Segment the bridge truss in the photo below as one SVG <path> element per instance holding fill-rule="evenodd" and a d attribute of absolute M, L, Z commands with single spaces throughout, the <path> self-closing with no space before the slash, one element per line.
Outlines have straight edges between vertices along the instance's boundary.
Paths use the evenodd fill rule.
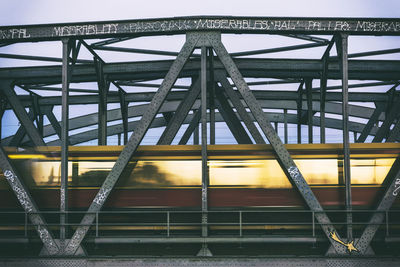
<path fill-rule="evenodd" d="M 396 163 L 387 178 L 385 193 L 361 236 L 353 236 L 349 145 L 351 139 L 355 142 L 396 142 L 400 139 L 399 99 L 400 60 L 365 59 L 365 57 L 399 54 L 400 48 L 348 53 L 349 36 L 391 36 L 396 39 L 400 33 L 400 19 L 356 18 L 282 18 L 228 17 L 184 17 L 160 19 L 0 27 L 0 43 L 2 47 L 34 42 L 57 42 L 62 44 L 62 58 L 2 53 L 0 58 L 53 62 L 62 64 L 19 67 L 7 66 L 0 68 L 1 119 L 5 111 L 12 110 L 22 125 L 14 135 L 1 138 L 0 168 L 37 231 L 44 245 L 43 255 L 72 256 L 83 253 L 82 242 L 128 163 L 150 128 L 162 128 L 157 145 L 186 144 L 193 135 L 193 143 L 202 145 L 202 234 L 203 246 L 198 255 L 210 255 L 207 244 L 214 241 L 209 237 L 207 224 L 208 218 L 207 189 L 208 184 L 207 145 L 218 144 L 215 124 L 224 121 L 238 144 L 270 144 L 273 148 L 280 165 L 293 185 L 297 188 L 330 243 L 329 255 L 349 255 L 348 248 L 332 238 L 335 228 L 294 162 L 285 146 L 292 137 L 287 125 L 297 125 L 297 144 L 302 142 L 302 125 L 308 129 L 308 143 L 326 143 L 326 129 L 340 129 L 343 143 L 344 177 L 346 188 L 346 237 L 340 237 L 336 231 L 337 239 L 354 244 L 358 256 L 373 254 L 370 244 L 379 226 L 384 220 L 384 211 L 389 210 L 396 197 L 395 191 L 400 174 Z M 125 147 L 72 236 L 67 235 L 68 189 L 68 147 L 95 140 L 101 145 L 107 145 L 109 136 L 118 136 L 118 143 Z M 60 231 L 59 238 L 55 238 L 2 147 L 61 146 Z M 272 35 L 282 35 L 289 39 L 301 40 L 301 44 L 253 50 L 229 53 L 220 37 L 228 36 L 237 39 Z M 133 39 L 156 37 L 167 39 L 166 35 L 184 36 L 184 45 L 177 47 L 178 52 L 121 46 Z M 276 53 L 288 52 L 323 47 L 323 53 L 316 59 L 282 58 L 270 57 Z M 126 54 L 146 54 L 160 57 L 155 60 L 108 62 L 104 59 L 116 52 Z M 97 113 L 84 112 L 81 116 L 70 118 L 69 111 L 87 104 L 97 105 Z M 278 85 L 294 85 L 298 90 L 282 90 L 258 89 Z M 98 83 L 95 90 L 78 86 L 90 82 Z M 130 90 L 137 87 L 156 88 L 147 92 Z M 61 106 L 61 120 L 56 119 L 55 110 Z M 82 50 L 91 55 L 92 59 L 81 58 Z M 340 85 L 328 85 L 330 81 L 340 81 Z M 369 87 L 377 90 L 352 90 Z M 107 108 L 111 104 L 120 105 L 114 109 Z M 49 124 L 45 125 L 44 116 L 48 118 Z M 279 124 L 284 133 L 278 134 Z M 318 129 L 319 141 L 314 137 Z M 159 59 L 164 56 L 174 59 Z"/>

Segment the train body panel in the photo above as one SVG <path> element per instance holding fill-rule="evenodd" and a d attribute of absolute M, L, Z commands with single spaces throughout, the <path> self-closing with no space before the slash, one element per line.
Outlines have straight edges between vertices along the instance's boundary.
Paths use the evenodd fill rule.
<path fill-rule="evenodd" d="M 104 206 L 106 209 L 115 208 L 182 208 L 199 209 L 201 206 L 201 188 L 191 188 L 189 189 L 115 189 L 110 195 Z M 216 208 L 270 207 L 286 207 L 307 208 L 300 194 L 295 189 L 271 189 L 249 188 L 209 188 L 208 195 L 208 204 L 211 209 Z M 344 205 L 344 196 L 345 192 L 343 187 L 316 187 L 311 188 L 323 207 L 340 207 Z M 354 187 L 352 190 L 352 198 L 353 206 L 363 208 L 372 207 L 383 190 L 381 187 Z M 59 209 L 59 190 L 55 189 L 35 189 L 30 191 L 40 209 Z M 73 189 L 69 190 L 69 209 L 85 209 L 89 207 L 97 192 L 98 188 L 93 189 Z M 19 206 L 16 198 L 10 190 L 2 190 L 0 193 L 0 209 L 17 209 Z M 394 205 L 400 204 L 400 199 Z"/>

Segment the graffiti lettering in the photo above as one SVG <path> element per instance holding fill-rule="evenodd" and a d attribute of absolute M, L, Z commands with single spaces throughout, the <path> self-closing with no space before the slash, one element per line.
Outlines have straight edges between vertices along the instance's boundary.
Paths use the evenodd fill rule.
<path fill-rule="evenodd" d="M 27 212 L 31 212 L 33 211 L 33 207 L 31 202 L 26 192 L 18 180 L 17 176 L 10 170 L 4 170 L 4 175 L 9 183 L 11 187 L 16 195 L 20 203 Z"/>
<path fill-rule="evenodd" d="M 400 19 L 381 20 L 371 19 L 360 20 L 342 19 L 338 20 L 320 19 L 285 19 L 263 18 L 236 18 L 230 17 L 210 18 L 206 17 L 204 18 L 193 18 L 150 20 L 139 20 L 123 22 L 98 23 L 84 24 L 51 25 L 29 26 L 25 28 L 20 28 L 0 27 L 0 39 L 16 39 L 79 36 L 115 34 L 171 32 L 196 30 L 200 30 L 253 31 L 296 31 L 305 33 L 309 31 L 312 32 L 371 32 L 400 32 Z"/>
<path fill-rule="evenodd" d="M 395 188 L 392 194 L 394 195 L 392 196 L 397 196 L 399 191 L 400 191 L 400 178 L 397 178 L 395 182 Z"/>
<path fill-rule="evenodd" d="M 29 38 L 30 36 L 31 35 L 27 34 L 27 29 L 25 28 L 11 28 L 13 29 L 1 30 L 0 31 L 0 39 L 18 39 Z"/>
<path fill-rule="evenodd" d="M 106 189 L 102 188 L 97 195 L 93 201 L 94 202 L 98 204 L 98 205 L 102 205 L 104 202 L 107 196 L 110 191 L 110 189 Z"/>
<path fill-rule="evenodd" d="M 53 30 L 53 36 L 57 36 L 61 37 L 66 36 L 83 35 L 87 35 L 106 34 L 117 33 L 118 29 L 118 24 L 105 24 L 101 25 L 86 25 L 68 26 L 64 26 L 54 27 Z"/>

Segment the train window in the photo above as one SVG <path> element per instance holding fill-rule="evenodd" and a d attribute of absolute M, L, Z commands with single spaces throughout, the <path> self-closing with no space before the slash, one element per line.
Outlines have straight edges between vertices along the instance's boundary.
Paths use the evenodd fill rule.
<path fill-rule="evenodd" d="M 145 187 L 157 187 L 180 186 L 201 186 L 201 161 L 197 160 L 168 160 L 166 161 L 138 161 L 130 175 L 128 180 L 122 183 L 124 186 Z"/>
<path fill-rule="evenodd" d="M 143 188 L 187 186 L 201 186 L 201 160 L 170 159 L 172 160 L 141 160 L 129 163 L 127 169 L 123 174 L 116 186 L 121 187 Z M 277 161 L 272 159 L 260 159 L 222 160 L 209 160 L 210 186 L 233 186 L 267 188 L 288 188 L 292 186 Z M 296 164 L 309 185 L 337 185 L 339 181 L 342 185 L 343 160 L 332 158 L 319 159 L 313 158 L 306 159 L 295 159 Z M 30 156 L 26 159 L 16 159 L 15 163 L 28 186 L 45 186 L 54 187 L 60 185 L 60 160 L 52 160 L 34 159 Z M 112 159 L 106 161 L 90 160 L 78 160 L 69 162 L 69 185 L 74 186 L 82 186 L 97 187 L 101 185 L 115 163 Z M 373 185 L 382 184 L 396 158 L 352 158 L 351 163 L 351 177 L 353 185 L 369 184 Z M 4 177 L 0 176 L 0 188 L 8 187 Z"/>
<path fill-rule="evenodd" d="M 209 164 L 210 186 L 236 186 L 257 187 L 272 188 L 270 187 L 279 188 L 285 188 L 292 187 L 276 160 L 210 160 L 208 166 Z"/>
<path fill-rule="evenodd" d="M 296 159 L 295 162 L 308 184 L 313 185 L 327 185 L 338 184 L 338 168 L 337 159 Z"/>
<path fill-rule="evenodd" d="M 231 185 L 252 187 L 275 188 L 288 188 L 292 186 L 282 169 L 276 160 L 246 160 L 238 161 L 233 160 L 229 161 L 209 161 L 210 173 L 210 185 L 219 186 L 227 186 Z M 317 184 L 337 184 L 338 180 L 338 171 L 336 159 L 323 159 L 319 160 L 313 159 L 307 159 L 303 160 L 295 160 L 296 165 L 297 165 L 307 182 L 312 185 Z"/>
<path fill-rule="evenodd" d="M 351 178 L 352 184 L 382 184 L 382 183 L 389 171 L 395 160 L 394 158 L 383 158 L 381 159 L 351 159 Z"/>

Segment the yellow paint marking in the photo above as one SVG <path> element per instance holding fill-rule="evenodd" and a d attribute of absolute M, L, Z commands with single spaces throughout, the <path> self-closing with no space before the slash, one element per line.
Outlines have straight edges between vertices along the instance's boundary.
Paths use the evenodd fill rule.
<path fill-rule="evenodd" d="M 353 251 L 359 252 L 359 250 L 358 249 L 354 247 L 354 240 L 347 243 L 346 243 L 339 239 L 335 231 L 334 230 L 330 232 L 330 237 L 337 242 L 347 247 L 348 252 L 351 253 Z"/>

